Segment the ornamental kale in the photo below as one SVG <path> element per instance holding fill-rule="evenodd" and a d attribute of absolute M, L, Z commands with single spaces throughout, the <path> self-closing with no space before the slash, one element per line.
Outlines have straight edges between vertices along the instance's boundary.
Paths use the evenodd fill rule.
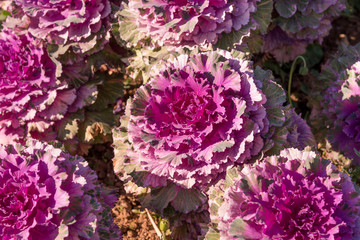
<path fill-rule="evenodd" d="M 0 143 L 5 144 L 17 141 L 23 142 L 26 137 L 32 136 L 33 138 L 54 140 L 56 136 L 53 131 L 47 131 L 58 121 L 64 118 L 64 115 L 69 112 L 73 112 L 83 107 L 96 89 L 94 87 L 82 86 L 79 89 L 71 88 L 67 82 L 58 80 L 57 77 L 59 69 L 49 56 L 47 52 L 46 47 L 40 40 L 32 38 L 30 34 L 21 34 L 17 35 L 13 30 L 5 29 L 0 33 Z"/>
<path fill-rule="evenodd" d="M 359 207 L 360 197 L 348 175 L 341 173 L 328 161 L 317 157 L 314 152 L 302 151 L 295 149 L 284 149 L 279 156 L 268 157 L 258 165 L 245 167 L 241 171 L 235 168 L 230 170 L 226 180 L 210 190 L 210 203 L 211 215 L 213 222 L 218 224 L 219 235 L 210 230 L 208 237 L 214 239 L 270 239 L 358 239 L 360 235 L 360 211 Z"/>
<path fill-rule="evenodd" d="M 115 196 L 102 190 L 97 182 L 96 174 L 88 166 L 85 160 L 80 157 L 73 157 L 52 146 L 30 140 L 27 147 L 9 145 L 0 147 L 0 222 L 0 233 L 1 239 L 100 239 L 120 239 L 120 230 L 112 223 L 111 208 L 116 200 Z"/>
<path fill-rule="evenodd" d="M 72 1 L 64 0 L 55 1 L 47 0 L 15 0 L 16 3 L 30 19 L 29 32 L 37 38 L 46 39 L 49 43 L 53 43 L 61 45 L 72 46 L 73 51 L 77 53 L 91 53 L 100 50 L 109 38 L 109 30 L 110 26 L 109 19 L 109 15 L 111 11 L 109 0 L 76 0 Z"/>
<path fill-rule="evenodd" d="M 130 107 L 129 123 L 127 127 L 129 140 L 132 144 L 135 156 L 134 160 L 150 173 L 164 179 L 169 179 L 186 188 L 190 188 L 194 186 L 205 186 L 215 182 L 224 175 L 227 167 L 236 163 L 241 164 L 261 151 L 263 144 L 260 134 L 268 129 L 269 125 L 263 105 L 266 101 L 266 98 L 257 87 L 248 62 L 241 60 L 228 60 L 214 51 L 189 58 L 187 55 L 182 55 L 173 62 L 167 63 L 159 73 L 147 84 L 139 88 Z"/>
<path fill-rule="evenodd" d="M 353 159 L 353 163 L 360 164 L 360 87 L 360 58 L 357 54 L 359 53 L 360 45 L 349 48 L 345 56 L 340 56 L 327 64 L 324 69 L 320 78 L 325 78 L 328 82 L 328 87 L 325 91 L 324 98 L 322 104 L 322 111 L 323 115 L 326 119 L 327 129 L 327 135 L 328 139 L 331 144 L 333 149 L 342 153 L 348 158 Z"/>
<path fill-rule="evenodd" d="M 297 56 L 305 53 L 307 45 L 315 41 L 322 42 L 324 37 L 328 34 L 331 28 L 331 21 L 336 17 L 340 15 L 341 11 L 345 9 L 345 0 L 335 0 L 331 1 L 325 0 L 311 0 L 299 1 L 275 0 L 274 7 L 277 17 L 273 19 L 274 26 L 264 38 L 265 43 L 264 44 L 263 51 L 272 53 L 278 62 L 285 62 L 292 61 Z"/>
<path fill-rule="evenodd" d="M 172 62 L 165 63 L 157 75 L 151 78 L 149 83 L 139 88 L 132 103 L 128 104 L 126 114 L 122 119 L 120 129 L 114 132 L 116 136 L 121 135 L 122 140 L 115 139 L 115 172 L 120 173 L 127 164 L 134 167 L 125 167 L 126 173 L 146 171 L 148 174 L 141 187 L 151 186 L 155 187 L 167 185 L 165 180 L 169 180 L 182 187 L 205 189 L 225 176 L 226 169 L 234 165 L 243 164 L 259 155 L 271 150 L 278 153 L 287 143 L 288 129 L 283 127 L 286 119 L 283 104 L 285 100 L 285 95 L 281 87 L 271 81 L 271 74 L 258 68 L 254 72 L 249 62 L 241 59 L 234 59 L 229 52 L 209 52 L 190 57 L 186 55 L 181 55 Z M 304 138 L 312 137 L 311 133 Z M 301 127 L 299 133 L 303 134 Z M 293 127 L 299 123 L 293 123 Z"/>
<path fill-rule="evenodd" d="M 128 6 L 125 5 L 123 10 L 120 13 L 120 31 L 123 39 L 129 42 L 129 44 L 135 45 L 143 38 L 150 37 L 155 42 L 160 45 L 173 46 L 183 46 L 204 45 L 216 43 L 222 33 L 229 33 L 233 31 L 241 32 L 244 36 L 249 33 L 251 28 L 257 28 L 259 25 L 251 15 L 257 11 L 257 3 L 261 0 L 237 0 L 233 1 L 223 0 L 210 0 L 192 1 L 182 0 L 164 1 L 166 0 L 152 1 L 130 0 Z M 130 33 L 135 29 L 137 33 Z"/>

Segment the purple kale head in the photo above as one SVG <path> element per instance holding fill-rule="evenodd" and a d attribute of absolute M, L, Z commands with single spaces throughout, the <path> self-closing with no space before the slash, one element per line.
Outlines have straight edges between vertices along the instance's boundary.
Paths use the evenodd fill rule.
<path fill-rule="evenodd" d="M 323 39 L 329 32 L 331 28 L 331 22 L 335 17 L 339 16 L 341 11 L 345 9 L 345 0 L 311 0 L 299 1 L 275 0 L 274 7 L 277 17 L 273 18 L 274 28 L 264 37 L 264 51 L 272 53 L 275 57 L 277 61 L 284 62 L 292 61 L 296 56 L 305 53 L 307 44 L 317 41 L 321 43 Z"/>
<path fill-rule="evenodd" d="M 70 88 L 66 81 L 61 81 L 56 77 L 59 71 L 59 69 L 49 56 L 45 47 L 40 40 L 32 38 L 30 34 L 16 34 L 11 30 L 4 29 L 0 34 L 0 143 L 4 144 L 19 141 L 23 142 L 26 137 L 31 136 L 35 138 L 46 138 L 52 140 L 56 137 L 48 131 L 58 121 L 64 118 L 64 115 L 69 112 L 74 112 L 84 104 L 83 100 L 89 97 L 95 89 L 86 89 L 80 88 L 79 93 L 75 88 Z"/>
<path fill-rule="evenodd" d="M 305 122 L 297 116 L 286 119 L 285 114 L 287 110 L 283 105 L 285 98 L 285 94 L 282 88 L 271 80 L 272 76 L 270 71 L 265 71 L 258 67 L 252 71 L 251 63 L 232 53 L 222 51 L 216 52 L 212 51 L 191 56 L 181 55 L 174 60 L 163 64 L 160 70 L 150 78 L 150 82 L 139 88 L 132 102 L 128 102 L 126 113 L 121 120 L 121 127 L 114 131 L 115 154 L 114 165 L 116 174 L 124 171 L 128 174 L 144 171 L 149 174 L 141 187 L 151 186 L 156 187 L 166 185 L 166 179 L 185 188 L 194 188 L 205 189 L 225 176 L 226 169 L 234 165 L 241 165 L 261 155 L 278 154 L 284 147 L 295 147 L 304 148 L 308 143 L 312 143 L 313 137 Z"/>
<path fill-rule="evenodd" d="M 52 146 L 37 142 L 29 141 L 27 147 L 9 145 L 0 147 L 0 221 L 0 237 L 5 240 L 16 239 L 110 239 L 120 239 L 119 229 L 112 223 L 111 208 L 116 199 L 114 195 L 105 195 L 98 183 L 95 172 L 90 169 L 84 159 L 71 156 Z"/>
<path fill-rule="evenodd" d="M 353 159 L 353 163 L 360 164 L 360 60 L 347 69 L 336 73 L 336 77 L 326 91 L 323 104 L 323 113 L 327 118 L 327 123 L 328 127 L 327 132 L 327 136 L 334 150 L 341 152 L 348 158 Z M 330 64 L 325 71 L 329 71 L 332 67 Z"/>
<path fill-rule="evenodd" d="M 284 149 L 279 156 L 267 157 L 264 162 L 254 166 L 247 166 L 241 170 L 231 169 L 228 173 L 227 180 L 210 190 L 212 221 L 216 222 L 219 234 L 210 231 L 208 236 L 216 236 L 221 239 L 308 239 L 358 239 L 360 235 L 360 211 L 359 207 L 360 197 L 348 175 L 341 173 L 328 161 L 317 157 L 314 152 L 302 151 L 295 149 Z"/>
<path fill-rule="evenodd" d="M 152 1 L 130 0 L 128 6 L 119 14 L 123 17 L 128 18 L 127 22 L 126 30 L 122 32 L 122 37 L 136 46 L 140 34 L 144 37 L 151 37 L 152 40 L 160 45 L 174 46 L 189 45 L 187 46 L 198 45 L 204 45 L 216 43 L 222 33 L 229 33 L 232 31 L 239 31 L 247 28 L 242 32 L 245 36 L 253 26 L 254 29 L 257 25 L 251 15 L 257 10 L 257 2 L 260 0 L 237 0 L 233 1 L 223 0 L 202 0 L 198 1 L 176 0 L 168 1 L 162 0 Z M 131 28 L 137 30 L 138 34 L 129 35 L 129 24 L 136 24 Z"/>
<path fill-rule="evenodd" d="M 132 163 L 136 163 L 153 175 L 164 179 L 168 179 L 186 188 L 207 186 L 224 176 L 227 168 L 235 164 L 242 164 L 253 156 L 259 154 L 264 144 L 261 134 L 268 130 L 269 125 L 264 104 L 268 100 L 256 84 L 262 85 L 255 78 L 248 62 L 240 59 L 228 59 L 216 52 L 210 52 L 191 57 L 184 55 L 179 56 L 175 61 L 166 63 L 157 75 L 153 77 L 149 83 L 139 88 L 127 114 L 128 124 L 122 127 L 127 128 L 129 141 L 134 151 L 128 154 L 133 159 Z M 149 180 L 148 185 L 158 186 Z"/>
<path fill-rule="evenodd" d="M 89 53 L 90 50 L 96 51 L 109 39 L 109 24 L 110 4 L 108 0 L 61 0 L 57 1 L 45 0 L 16 0 L 15 2 L 30 19 L 29 32 L 37 38 L 46 39 L 49 43 L 53 43 L 61 45 L 72 46 L 73 51 L 77 53 Z"/>

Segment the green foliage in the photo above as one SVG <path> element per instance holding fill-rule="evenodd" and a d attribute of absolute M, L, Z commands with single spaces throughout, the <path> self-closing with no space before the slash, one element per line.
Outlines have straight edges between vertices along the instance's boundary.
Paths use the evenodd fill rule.
<path fill-rule="evenodd" d="M 322 61 L 323 57 L 323 50 L 321 46 L 322 45 L 314 44 L 309 44 L 304 55 L 301 55 L 305 58 L 307 65 L 307 66 L 309 69 L 314 67 L 319 64 Z"/>
<path fill-rule="evenodd" d="M 8 16 L 11 16 L 11 13 L 5 10 L 1 10 L 0 8 L 0 22 L 5 21 Z"/>

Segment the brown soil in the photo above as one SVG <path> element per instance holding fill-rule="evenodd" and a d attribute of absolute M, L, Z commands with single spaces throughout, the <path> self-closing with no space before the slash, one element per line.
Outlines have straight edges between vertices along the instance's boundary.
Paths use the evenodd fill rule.
<path fill-rule="evenodd" d="M 125 195 L 121 195 L 116 205 L 113 209 L 113 212 L 115 216 L 114 222 L 120 227 L 123 234 L 123 240 L 137 240 L 141 239 L 152 240 L 158 240 L 158 238 L 145 211 L 141 211 L 139 202 L 137 201 L 135 197 Z M 156 217 L 155 220 L 156 224 L 158 224 Z"/>
<path fill-rule="evenodd" d="M 123 184 L 115 174 L 113 170 L 112 160 L 113 156 L 113 150 L 110 143 L 104 144 L 96 144 L 89 150 L 89 154 L 85 157 L 88 161 L 91 168 L 95 170 L 98 176 L 99 181 L 105 185 L 115 190 L 120 196 L 116 205 L 113 209 L 113 215 L 115 223 L 118 225 L 122 232 L 124 240 L 157 240 L 159 239 L 145 211 L 141 211 L 141 206 L 135 197 L 127 194 L 124 189 Z M 158 224 L 157 218 L 154 218 L 156 224 Z"/>

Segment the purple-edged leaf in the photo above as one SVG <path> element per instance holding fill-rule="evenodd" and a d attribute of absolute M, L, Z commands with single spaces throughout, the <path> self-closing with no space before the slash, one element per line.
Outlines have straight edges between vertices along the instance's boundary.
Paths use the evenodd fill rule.
<path fill-rule="evenodd" d="M 80 55 L 93 53 L 95 51 L 99 51 L 109 39 L 109 30 L 110 26 L 109 17 L 111 9 L 109 0 L 100 0 L 96 2 L 92 2 L 81 0 L 75 0 L 74 2 L 58 1 L 41 1 L 41 3 L 37 0 L 16 0 L 16 5 L 22 9 L 24 15 L 28 16 L 29 26 L 28 31 L 37 38 L 45 40 L 54 45 L 63 46 L 65 51 L 70 50 Z M 62 55 L 64 51 L 62 53 L 58 51 L 58 54 Z"/>
<path fill-rule="evenodd" d="M 151 94 L 150 91 L 151 91 L 149 87 L 145 85 L 139 88 L 138 88 L 136 96 L 133 101 L 131 108 L 131 114 L 135 116 L 139 116 L 143 115 L 146 107 L 149 101 L 150 95 Z"/>
<path fill-rule="evenodd" d="M 273 0 L 261 0 L 261 1 L 257 3 L 257 10 L 252 16 L 253 18 L 259 26 L 258 28 L 259 30 L 262 34 L 267 32 L 268 27 L 271 22 L 271 14 L 273 10 Z"/>
<path fill-rule="evenodd" d="M 131 0 L 128 4 L 124 4 L 124 8 L 117 14 L 120 26 L 120 33 L 123 39 L 128 42 L 130 46 L 146 45 L 147 40 L 151 40 L 150 45 L 167 46 L 173 47 L 184 46 L 192 47 L 196 45 L 207 46 L 216 42 L 222 33 L 238 32 L 242 31 L 243 36 L 248 35 L 250 30 L 260 26 L 252 18 L 252 14 L 257 13 L 257 2 L 261 0 L 250 0 L 242 1 L 238 0 L 232 1 L 209 1 L 197 2 L 193 4 L 184 4 L 180 1 L 176 1 L 171 3 L 161 1 L 143 2 L 140 0 Z"/>
<path fill-rule="evenodd" d="M 207 200 L 207 199 L 206 195 L 205 195 L 198 190 L 194 189 L 185 189 L 179 188 L 176 197 L 171 203 L 175 210 L 186 214 L 192 211 L 194 211 L 204 204 Z"/>
<path fill-rule="evenodd" d="M 275 7 L 277 11 L 282 17 L 289 18 L 294 15 L 294 14 L 297 10 L 297 4 L 292 1 L 282 0 L 277 0 L 275 4 Z"/>
<path fill-rule="evenodd" d="M 161 213 L 162 213 L 164 209 L 168 207 L 169 203 L 175 199 L 177 195 L 178 190 L 177 186 L 173 184 L 169 184 L 168 186 L 155 189 L 151 191 L 150 195 L 146 196 L 143 201 L 148 202 L 148 203 L 152 208 Z M 147 205 L 146 203 L 144 204 Z"/>
<path fill-rule="evenodd" d="M 114 77 L 116 76 L 102 76 L 104 81 L 102 85 L 97 86 L 98 92 L 95 103 L 90 107 L 93 110 L 101 110 L 105 108 L 110 104 L 114 104 L 117 100 L 118 99 L 123 96 L 123 82 L 120 76 Z"/>

